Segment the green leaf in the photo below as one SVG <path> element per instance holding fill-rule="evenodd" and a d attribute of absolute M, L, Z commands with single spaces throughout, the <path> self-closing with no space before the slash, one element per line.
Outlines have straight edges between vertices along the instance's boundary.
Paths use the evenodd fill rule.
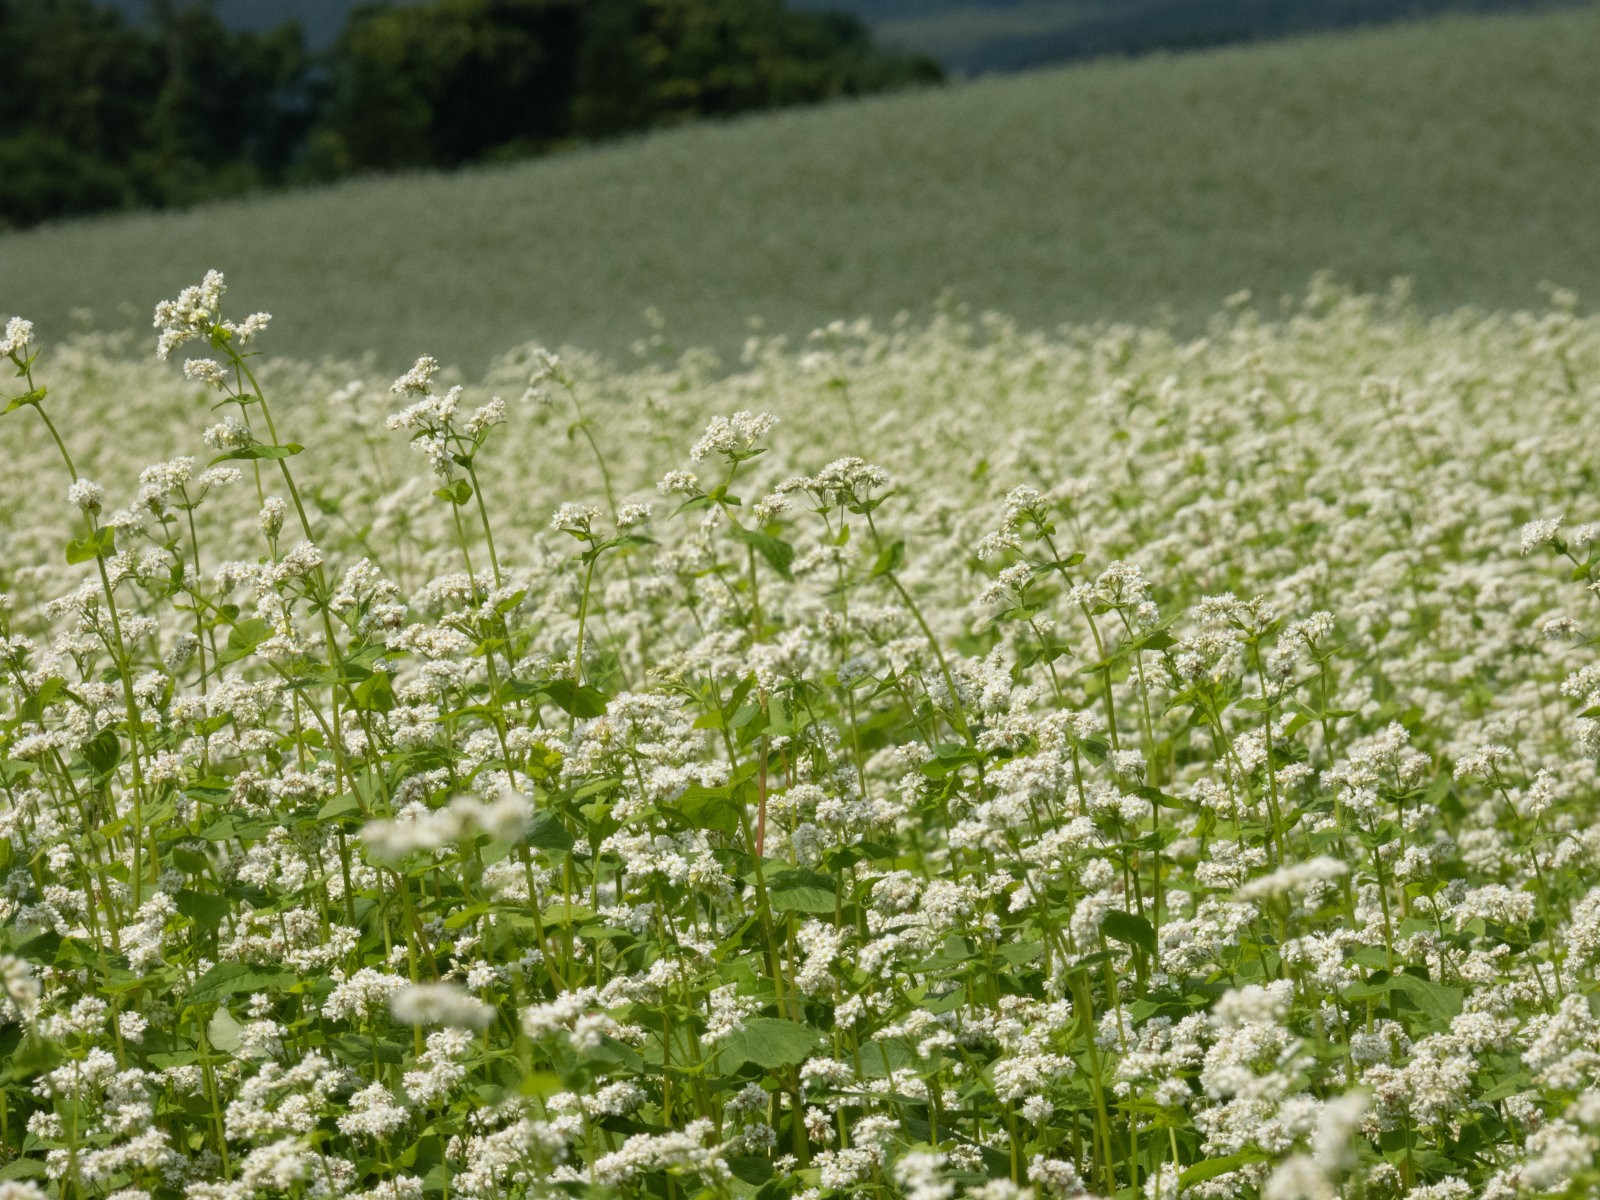
<path fill-rule="evenodd" d="M 231 911 L 230 903 L 224 898 L 211 893 L 187 889 L 182 889 L 175 894 L 174 901 L 178 911 L 200 925 L 216 928 Z"/>
<path fill-rule="evenodd" d="M 296 442 L 282 445 L 272 445 L 256 443 L 219 455 L 211 461 L 211 465 L 231 460 L 279 460 L 302 453 L 304 447 Z"/>
<path fill-rule="evenodd" d="M 466 504 L 471 498 L 473 493 L 470 483 L 464 479 L 458 479 L 448 486 L 435 489 L 433 495 L 441 499 L 448 500 L 458 506 Z"/>
<path fill-rule="evenodd" d="M 353 689 L 354 708 L 358 711 L 368 711 L 387 712 L 394 708 L 396 701 L 389 677 L 385 674 L 375 674 L 367 678 Z"/>
<path fill-rule="evenodd" d="M 572 794 L 573 799 L 587 799 L 594 796 L 604 795 L 614 790 L 620 782 L 620 776 L 607 776 L 591 779 L 574 790 Z"/>
<path fill-rule="evenodd" d="M 45 397 L 47 393 L 46 389 L 42 387 L 36 387 L 30 391 L 14 398 L 7 402 L 5 408 L 0 411 L 0 415 L 12 412 L 22 407 L 39 404 Z"/>
<path fill-rule="evenodd" d="M 1135 794 L 1157 806 L 1178 810 L 1187 810 L 1190 806 L 1181 799 L 1154 787 L 1146 785 L 1141 785 L 1133 789 Z"/>
<path fill-rule="evenodd" d="M 593 718 L 603 715 L 610 697 L 605 693 L 589 685 L 580 685 L 568 680 L 551 680 L 541 685 L 539 690 L 570 715 L 580 718 Z"/>
<path fill-rule="evenodd" d="M 743 1027 L 724 1038 L 718 1051 L 718 1070 L 728 1074 L 747 1062 L 768 1070 L 799 1064 L 807 1059 L 822 1041 L 821 1035 L 811 1027 L 783 1018 L 756 1017 L 747 1019 Z"/>
<path fill-rule="evenodd" d="M 507 615 L 516 609 L 525 600 L 528 590 L 524 588 L 516 591 L 496 604 L 494 610 L 499 615 Z"/>
<path fill-rule="evenodd" d="M 214 1048 L 230 1054 L 238 1050 L 242 1042 L 242 1026 L 232 1017 L 227 1008 L 218 1006 L 207 1025 L 207 1038 Z"/>
<path fill-rule="evenodd" d="M 1462 990 L 1403 973 L 1388 976 L 1385 971 L 1377 971 L 1367 982 L 1347 988 L 1344 994 L 1348 1000 L 1379 999 L 1390 992 L 1400 991 L 1420 1011 L 1440 1022 L 1447 1022 L 1461 1011 L 1463 1000 Z"/>
<path fill-rule="evenodd" d="M 1149 954 L 1154 954 L 1156 947 L 1155 932 L 1149 921 L 1140 916 L 1120 910 L 1109 910 L 1102 920 L 1101 930 L 1106 936 L 1143 950 Z"/>
<path fill-rule="evenodd" d="M 1161 650 L 1169 648 L 1176 643 L 1176 639 L 1170 631 L 1170 618 L 1132 640 L 1129 644 L 1129 648 L 1135 650 Z"/>
<path fill-rule="evenodd" d="M 85 760 L 96 774 L 101 777 L 108 776 L 121 760 L 122 750 L 120 742 L 113 730 L 104 729 L 83 747 L 82 753 Z"/>
<path fill-rule="evenodd" d="M 1491 1103 L 1508 1098 L 1533 1087 L 1531 1076 L 1526 1072 L 1518 1072 L 1485 1090 L 1476 1094 L 1475 1099 L 1480 1102 Z"/>
<path fill-rule="evenodd" d="M 871 572 L 873 578 L 892 573 L 905 562 L 905 545 L 903 539 L 898 539 L 883 548 L 878 555 Z"/>
<path fill-rule="evenodd" d="M 603 1037 L 599 1045 L 588 1048 L 582 1055 L 589 1062 L 599 1062 L 621 1067 L 630 1072 L 639 1072 L 645 1069 L 645 1060 L 641 1054 L 626 1044 L 610 1037 Z"/>
<path fill-rule="evenodd" d="M 459 930 L 474 922 L 486 912 L 489 906 L 485 903 L 478 903 L 452 912 L 444 921 L 445 928 L 451 930 Z"/>
<path fill-rule="evenodd" d="M 674 806 L 686 821 L 696 828 L 706 830 L 716 830 L 732 836 L 737 830 L 742 807 L 731 795 L 728 787 L 708 788 L 695 783 L 687 788 Z"/>
<path fill-rule="evenodd" d="M 565 852 L 572 847 L 574 839 L 556 813 L 546 810 L 536 813 L 530 825 L 527 840 L 532 846 L 555 852 Z"/>
<path fill-rule="evenodd" d="M 559 1075 L 549 1071 L 533 1071 L 523 1075 L 518 1086 L 520 1094 L 542 1099 L 566 1090 L 566 1086 Z"/>
<path fill-rule="evenodd" d="M 1448 1021 L 1461 1012 L 1463 1004 L 1463 993 L 1461 989 L 1440 984 L 1411 975 L 1402 973 L 1392 977 L 1389 983 L 1396 990 L 1402 991 L 1421 1011 L 1440 1021 Z"/>
<path fill-rule="evenodd" d="M 22 1039 L 18 1047 L 0 1061 L 0 1082 L 31 1078 L 54 1067 L 61 1061 L 61 1054 L 52 1043 L 28 1033 Z"/>
<path fill-rule="evenodd" d="M 768 883 L 768 896 L 771 908 L 776 912 L 834 913 L 836 903 L 836 882 L 826 875 L 801 869 L 790 869 L 779 872 Z"/>
<path fill-rule="evenodd" d="M 298 977 L 290 972 L 259 969 L 240 963 L 222 963 L 212 967 L 197 981 L 190 997 L 191 1003 L 210 1003 L 219 1001 L 228 996 L 245 992 L 262 992 L 277 988 L 285 988 L 296 982 Z"/>
<path fill-rule="evenodd" d="M 361 804 L 358 796 L 350 792 L 345 792 L 328 799 L 317 811 L 317 822 L 328 822 L 340 817 L 358 815 L 361 811 Z"/>
<path fill-rule="evenodd" d="M 53 675 L 44 680 L 33 693 L 25 698 L 19 713 L 26 720 L 37 722 L 47 709 L 61 696 L 69 692 L 64 678 Z"/>
<path fill-rule="evenodd" d="M 1041 957 L 1045 947 L 1040 941 L 1025 941 L 1023 942 L 1007 942 L 999 946 L 998 951 L 1000 957 L 1013 966 L 1020 966 Z"/>
<path fill-rule="evenodd" d="M 171 851 L 171 859 L 181 870 L 191 875 L 203 875 L 209 870 L 210 866 L 209 860 L 202 854 L 184 846 L 176 846 Z"/>
<path fill-rule="evenodd" d="M 773 568 L 779 575 L 786 579 L 792 579 L 791 567 L 795 554 L 794 546 L 780 539 L 758 531 L 736 528 L 733 533 L 736 538 L 755 549 Z"/>
<path fill-rule="evenodd" d="M 1179 1175 L 1178 1185 L 1180 1189 L 1189 1187 L 1237 1169 L 1242 1166 L 1266 1160 L 1271 1156 L 1260 1149 L 1250 1149 L 1223 1156 L 1203 1160 L 1188 1167 Z"/>
<path fill-rule="evenodd" d="M 763 1184 L 773 1177 L 774 1169 L 770 1158 L 751 1155 L 737 1155 L 728 1158 L 728 1168 L 734 1176 L 745 1183 L 754 1186 Z"/>
<path fill-rule="evenodd" d="M 257 646 L 271 636 L 273 631 L 271 623 L 261 618 L 248 618 L 235 624 L 230 631 L 225 647 L 219 652 L 219 661 L 224 664 L 231 663 L 247 656 L 254 651 Z"/>
<path fill-rule="evenodd" d="M 342 1034 L 329 1038 L 329 1044 L 345 1062 L 368 1069 L 375 1058 L 382 1063 L 397 1063 L 403 1061 L 406 1048 L 389 1039 L 356 1034 Z"/>
<path fill-rule="evenodd" d="M 202 830 L 198 836 L 207 841 L 217 842 L 229 840 L 237 836 L 236 826 L 231 816 L 222 816 Z"/>
<path fill-rule="evenodd" d="M 914 1066 L 918 1061 L 914 1048 L 901 1038 L 875 1038 L 862 1046 L 860 1057 L 863 1075 L 868 1078 L 879 1079 L 886 1078 L 897 1070 Z"/>
<path fill-rule="evenodd" d="M 88 537 L 70 540 L 66 546 L 65 553 L 67 564 L 75 564 L 103 557 L 109 557 L 115 553 L 115 529 L 110 526 L 101 526 Z"/>

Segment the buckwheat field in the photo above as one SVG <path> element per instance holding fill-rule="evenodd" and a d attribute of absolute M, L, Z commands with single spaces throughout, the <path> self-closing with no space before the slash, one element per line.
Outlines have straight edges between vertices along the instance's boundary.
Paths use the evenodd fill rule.
<path fill-rule="evenodd" d="M 1600 821 L 1600 659 L 1595 649 L 1600 322 L 1554 291 L 1544 312 L 1424 317 L 1403 293 L 1359 297 L 1321 279 L 1290 309 L 1233 298 L 1198 339 L 1120 325 L 1033 332 L 952 306 L 925 322 L 835 324 L 795 344 L 754 335 L 737 362 L 648 340 L 626 366 L 527 346 L 471 380 L 426 357 L 365 369 L 304 363 L 217 273 L 158 306 L 149 342 L 7 325 L 0 514 L 0 1200 L 529 1197 L 1273 1200 L 1503 1200 L 1600 1195 Z"/>

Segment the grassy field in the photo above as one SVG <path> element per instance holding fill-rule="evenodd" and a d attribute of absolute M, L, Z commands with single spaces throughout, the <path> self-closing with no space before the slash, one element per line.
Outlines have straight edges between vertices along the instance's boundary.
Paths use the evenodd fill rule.
<path fill-rule="evenodd" d="M 148 300 L 222 261 L 302 353 L 377 354 L 387 367 L 425 351 L 478 372 L 492 355 L 528 338 L 619 353 L 650 331 L 641 314 L 649 304 L 671 314 L 670 339 L 737 349 L 746 316 L 763 316 L 769 329 L 798 335 L 833 317 L 927 311 L 942 288 L 1040 327 L 1068 319 L 1201 320 L 1226 294 L 1248 287 L 1269 304 L 1325 267 L 1363 288 L 1409 274 L 1424 307 L 1534 305 L 1543 278 L 1595 295 L 1600 259 L 1579 253 L 1600 208 L 1600 58 L 1600 8 L 1532 17 L 1463 19 L 1215 53 L 1088 66 L 697 128 L 513 167 L 363 182 L 173 213 L 82 221 L 0 238 L 0 307 L 30 311 L 46 337 L 68 327 L 71 308 L 88 302 L 100 323 L 148 322 Z"/>

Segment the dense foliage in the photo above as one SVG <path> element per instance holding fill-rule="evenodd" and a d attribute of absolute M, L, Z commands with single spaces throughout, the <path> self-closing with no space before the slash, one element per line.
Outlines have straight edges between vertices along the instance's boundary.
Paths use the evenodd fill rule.
<path fill-rule="evenodd" d="M 393 382 L 257 356 L 267 316 L 225 316 L 216 274 L 156 309 L 159 357 L 197 349 L 180 374 L 103 338 L 52 346 L 21 317 L 9 322 L 0 672 L 0 1197 L 162 1198 L 603 1196 L 1457 1200 L 1596 1196 L 1600 1181 L 1600 826 L 1593 821 L 1600 714 L 1593 592 L 1600 586 L 1600 526 L 1582 523 L 1600 459 L 1600 326 L 1558 293 L 1545 313 L 1424 320 L 1405 304 L 1316 285 L 1290 320 L 1265 322 L 1242 295 L 1193 342 L 1125 326 L 1025 335 L 1004 319 L 948 313 L 927 328 L 833 325 L 797 351 L 754 337 L 737 373 L 712 380 L 698 351 L 623 373 L 581 354 L 520 349 L 467 389 L 423 357 Z"/>
<path fill-rule="evenodd" d="M 7 86 L 0 90 L 0 223 L 27 224 L 62 214 L 128 206 L 167 206 L 271 184 L 317 181 L 365 170 L 457 165 L 488 155 L 526 154 L 570 141 L 710 116 L 860 94 L 939 78 L 931 61 L 876 50 L 861 22 L 845 15 L 786 12 L 781 0 L 435 0 L 430 4 L 358 7 L 331 51 L 312 55 L 294 24 L 266 33 L 230 31 L 207 3 L 157 3 L 154 24 L 131 24 L 90 0 L 0 0 L 0 42 L 8 47 Z"/>

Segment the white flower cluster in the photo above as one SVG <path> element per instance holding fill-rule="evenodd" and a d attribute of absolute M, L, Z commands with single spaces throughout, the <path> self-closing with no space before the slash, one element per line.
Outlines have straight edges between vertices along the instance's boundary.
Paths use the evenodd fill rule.
<path fill-rule="evenodd" d="M 777 423 L 778 419 L 774 414 L 740 411 L 726 417 L 718 416 L 712 420 L 700 438 L 690 449 L 690 458 L 697 462 L 712 456 L 735 457 L 749 454 Z"/>
<path fill-rule="evenodd" d="M 1600 378 L 1600 320 L 1559 312 L 1432 319 L 1326 286 L 1281 321 L 1239 307 L 1194 339 L 1118 326 L 1031 334 L 998 317 L 830 327 L 801 356 L 763 337 L 724 375 L 695 355 L 621 372 L 581 353 L 516 352 L 458 388 L 424 357 L 391 386 L 325 366 L 248 364 L 238 351 L 265 321 L 224 322 L 219 274 L 160 307 L 161 352 L 198 340 L 214 351 L 185 374 L 232 389 L 221 425 L 184 431 L 193 388 L 83 345 L 38 358 L 27 322 L 7 325 L 5 350 L 59 394 L 118 406 L 114 432 L 60 422 L 72 469 L 42 436 L 0 463 L 6 555 L 0 650 L 0 1200 L 267 1200 L 727 1196 L 1220 1200 L 1504 1200 L 1590 1196 L 1600 1184 L 1600 835 L 1591 811 L 1600 745 L 1600 663 L 1583 635 L 1600 577 L 1572 483 L 1600 453 L 1590 380 Z M 493 397 L 532 378 L 570 430 Z M 201 444 L 235 460 L 204 469 Z"/>
<path fill-rule="evenodd" d="M 471 796 L 458 796 L 441 808 L 431 809 L 419 801 L 404 808 L 394 819 L 367 822 L 361 830 L 361 837 L 373 855 L 381 861 L 394 861 L 416 852 L 436 851 L 466 838 L 483 835 L 498 841 L 516 841 L 534 817 L 531 805 L 525 797 L 508 792 L 490 802 Z"/>
<path fill-rule="evenodd" d="M 21 357 L 26 355 L 32 343 L 34 332 L 34 326 L 31 322 L 19 316 L 12 316 L 6 323 L 3 335 L 0 335 L 0 355 Z"/>
<path fill-rule="evenodd" d="M 173 350 L 191 340 L 205 340 L 219 334 L 236 344 L 246 344 L 267 327 L 271 319 L 270 314 L 258 312 L 237 323 L 223 321 L 220 315 L 221 299 L 226 287 L 222 272 L 208 269 L 201 283 L 184 288 L 175 299 L 161 301 L 155 307 L 153 325 L 159 331 L 156 354 L 159 359 L 166 360 Z M 211 363 L 188 377 L 221 383 L 220 366 Z"/>

